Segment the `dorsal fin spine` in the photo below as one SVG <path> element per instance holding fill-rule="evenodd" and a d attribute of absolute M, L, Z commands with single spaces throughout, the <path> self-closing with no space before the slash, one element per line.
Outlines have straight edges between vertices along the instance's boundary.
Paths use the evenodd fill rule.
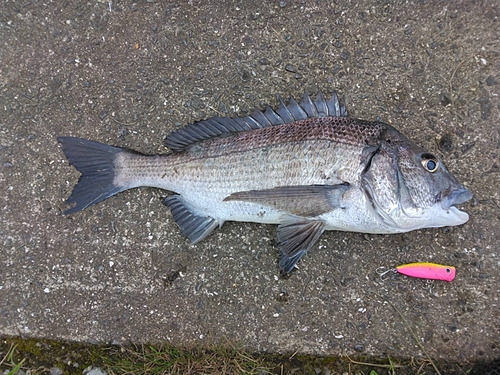
<path fill-rule="evenodd" d="M 304 110 L 307 114 L 307 117 L 318 117 L 318 113 L 316 107 L 312 101 L 306 90 L 305 92 L 301 102 L 300 101 L 300 105 Z"/>
<path fill-rule="evenodd" d="M 260 127 L 267 127 L 272 125 L 272 124 L 264 115 L 260 110 L 256 109 L 254 109 L 250 116 L 251 117 L 258 123 L 263 126 Z"/>
<path fill-rule="evenodd" d="M 271 107 L 267 106 L 265 111 L 264 114 L 273 125 L 277 125 L 282 124 L 285 122 L 283 120 Z"/>
<path fill-rule="evenodd" d="M 250 130 L 252 129 L 248 123 L 244 120 L 244 118 L 239 117 L 234 119 L 235 123 L 239 126 L 238 127 L 242 129 L 241 131 L 245 131 Z"/>
<path fill-rule="evenodd" d="M 317 96 L 315 101 L 314 102 L 317 112 L 319 117 L 325 117 L 329 115 L 327 104 L 326 106 L 326 101 L 321 91 L 322 90 L 318 90 Z"/>
<path fill-rule="evenodd" d="M 294 121 L 293 117 L 284 102 L 282 98 L 278 94 L 277 99 L 279 103 L 279 107 L 277 108 L 277 112 L 282 119 L 283 119 L 284 123 L 288 123 Z"/>
<path fill-rule="evenodd" d="M 297 102 L 293 97 L 290 97 L 289 103 L 287 106 L 287 108 L 291 114 L 295 121 L 305 119 L 308 117 L 306 112 L 304 110 Z"/>

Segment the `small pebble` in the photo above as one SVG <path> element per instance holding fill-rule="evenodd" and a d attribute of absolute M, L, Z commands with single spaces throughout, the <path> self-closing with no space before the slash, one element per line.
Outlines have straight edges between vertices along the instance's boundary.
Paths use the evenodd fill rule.
<path fill-rule="evenodd" d="M 93 368 L 88 369 L 90 368 L 85 369 L 85 370 L 83 373 L 83 375 L 107 375 L 107 373 L 103 371 L 98 367 L 91 367 Z"/>
<path fill-rule="evenodd" d="M 448 94 L 443 92 L 439 94 L 439 99 L 442 105 L 445 106 L 446 106 L 452 103 L 452 102 Z"/>
<path fill-rule="evenodd" d="M 486 80 L 486 85 L 489 86 L 493 86 L 497 84 L 497 83 L 496 79 L 493 76 L 489 76 Z"/>
<path fill-rule="evenodd" d="M 360 344 L 356 344 L 354 347 L 354 350 L 358 352 L 363 352 L 365 348 L 364 349 L 364 345 Z"/>
<path fill-rule="evenodd" d="M 442 151 L 449 152 L 453 150 L 453 140 L 450 134 L 445 134 L 440 138 L 439 143 L 439 149 Z"/>

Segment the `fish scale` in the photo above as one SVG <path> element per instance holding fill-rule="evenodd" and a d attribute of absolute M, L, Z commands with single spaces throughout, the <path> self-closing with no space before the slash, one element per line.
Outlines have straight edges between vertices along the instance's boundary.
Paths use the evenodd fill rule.
<path fill-rule="evenodd" d="M 336 94 L 327 102 L 320 91 L 314 101 L 306 93 L 300 103 L 291 98 L 287 106 L 280 97 L 276 111 L 267 106 L 264 112 L 255 109 L 250 116 L 235 118 L 216 117 L 186 126 L 168 136 L 164 143 L 174 152 L 166 155 L 147 156 L 109 145 L 73 137 L 58 137 L 68 160 L 83 174 L 67 202 L 74 205 L 64 213 L 76 212 L 127 189 L 142 186 L 156 187 L 174 192 L 165 201 L 181 231 L 194 243 L 201 241 L 226 221 L 247 221 L 261 223 L 278 224 L 279 265 L 283 272 L 290 272 L 326 229 L 371 233 L 399 233 L 422 228 L 464 224 L 469 216 L 455 207 L 471 198 L 471 193 L 458 182 L 438 158 L 428 153 L 391 126 L 382 122 L 371 122 L 347 117 L 347 110 Z"/>
<path fill-rule="evenodd" d="M 342 182 L 336 175 L 341 158 L 350 155 L 348 163 L 344 163 L 344 178 L 348 175 L 357 176 L 360 163 L 355 146 L 332 144 L 328 141 L 321 141 L 283 143 L 272 147 L 255 148 L 239 151 L 225 152 L 216 156 L 192 158 L 189 154 L 178 154 L 156 158 L 154 161 L 147 157 L 124 153 L 121 170 L 116 176 L 117 184 L 129 186 L 153 186 L 187 195 L 193 190 L 201 189 L 219 195 L 223 198 L 234 192 L 253 189 L 292 185 L 333 184 Z M 329 149 L 328 157 L 316 157 L 316 153 Z"/>

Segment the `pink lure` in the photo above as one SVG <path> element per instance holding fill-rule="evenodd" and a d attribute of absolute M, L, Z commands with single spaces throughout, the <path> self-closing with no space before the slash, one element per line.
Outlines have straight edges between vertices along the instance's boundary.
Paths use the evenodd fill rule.
<path fill-rule="evenodd" d="M 437 264 L 426 262 L 420 262 L 416 263 L 413 263 L 401 265 L 396 267 L 397 272 L 411 277 L 418 278 L 438 280 L 443 280 L 449 282 L 451 282 L 455 277 L 456 272 L 455 267 Z"/>

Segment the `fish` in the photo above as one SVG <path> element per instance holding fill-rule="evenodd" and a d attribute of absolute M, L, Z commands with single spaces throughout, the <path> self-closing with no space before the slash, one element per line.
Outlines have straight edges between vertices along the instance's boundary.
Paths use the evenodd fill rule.
<path fill-rule="evenodd" d="M 279 95 L 277 108 L 254 109 L 250 115 L 239 117 L 214 117 L 188 125 L 173 132 L 165 138 L 164 145 L 171 150 L 164 155 L 146 155 L 130 150 L 76 137 L 61 136 L 57 138 L 67 159 L 82 174 L 66 202 L 71 206 L 63 214 L 73 214 L 125 190 L 140 187 L 155 187 L 174 193 L 163 200 L 181 232 L 195 245 L 227 221 L 251 222 L 277 225 L 278 264 L 282 272 L 290 273 L 326 230 L 361 232 L 377 234 L 401 233 L 424 228 L 461 225 L 468 221 L 469 215 L 456 207 L 472 198 L 472 193 L 449 172 L 440 158 L 426 151 L 389 124 L 379 121 L 360 120 L 349 116 L 344 100 L 335 91 L 328 101 L 319 89 L 314 101 L 307 92 L 299 102 L 291 96 L 287 104 Z"/>
<path fill-rule="evenodd" d="M 445 281 L 450 282 L 455 278 L 456 272 L 455 267 L 426 262 L 417 262 L 401 265 L 396 267 L 397 272 L 410 277 L 427 279 L 436 280 L 441 280 Z"/>

